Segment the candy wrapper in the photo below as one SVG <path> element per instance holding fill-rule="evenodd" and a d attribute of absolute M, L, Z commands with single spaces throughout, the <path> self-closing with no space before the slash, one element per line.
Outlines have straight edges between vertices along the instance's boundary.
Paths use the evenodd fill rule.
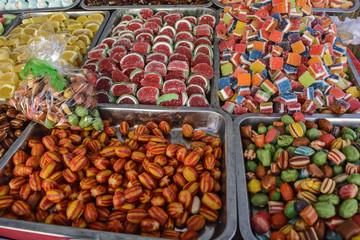
<path fill-rule="evenodd" d="M 94 87 L 96 80 L 96 76 L 88 71 L 67 66 L 61 66 L 62 41 L 57 38 L 43 38 L 32 46 L 33 51 L 30 51 L 31 47 L 28 49 L 31 57 L 37 56 L 42 58 L 31 58 L 20 73 L 20 77 L 24 80 L 23 84 L 16 90 L 14 97 L 10 100 L 10 104 L 23 113 L 30 119 L 42 124 L 48 128 L 52 128 L 57 127 L 62 128 L 89 129 L 101 130 L 103 127 L 103 123 L 97 108 L 96 92 Z"/>

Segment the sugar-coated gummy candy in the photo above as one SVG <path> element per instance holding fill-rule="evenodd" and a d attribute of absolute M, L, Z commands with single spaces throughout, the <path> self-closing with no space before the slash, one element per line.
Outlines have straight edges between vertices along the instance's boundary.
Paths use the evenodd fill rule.
<path fill-rule="evenodd" d="M 349 175 L 347 179 L 347 180 L 350 184 L 354 184 L 358 186 L 359 188 L 360 186 L 360 174 L 358 173 L 353 173 Z"/>
<path fill-rule="evenodd" d="M 359 151 L 353 146 L 347 146 L 342 148 L 342 152 L 346 157 L 347 161 L 350 161 L 348 162 L 354 163 L 358 161 L 360 157 Z"/>
<path fill-rule="evenodd" d="M 79 124 L 80 119 L 78 115 L 76 114 L 72 114 L 68 116 L 68 121 L 70 125 L 74 126 L 78 126 Z"/>
<path fill-rule="evenodd" d="M 277 141 L 278 145 L 282 147 L 286 147 L 290 146 L 293 142 L 294 141 L 294 137 L 289 135 L 282 135 L 277 137 Z"/>
<path fill-rule="evenodd" d="M 335 208 L 333 205 L 326 202 L 319 202 L 314 204 L 314 207 L 319 217 L 326 219 L 333 217 L 336 213 Z"/>
<path fill-rule="evenodd" d="M 335 206 L 339 204 L 340 203 L 340 199 L 339 196 L 338 196 L 334 194 L 324 194 L 318 197 L 318 199 L 319 202 L 325 202 L 331 204 Z"/>
<path fill-rule="evenodd" d="M 315 164 L 320 167 L 324 165 L 326 162 L 327 164 L 327 154 L 325 152 L 319 151 L 320 152 L 316 152 L 311 158 L 311 162 Z"/>
<path fill-rule="evenodd" d="M 75 112 L 79 117 L 83 117 L 87 115 L 88 115 L 88 109 L 83 106 L 79 105 L 76 105 L 75 108 Z"/>
<path fill-rule="evenodd" d="M 358 208 L 358 203 L 356 199 L 345 199 L 341 204 L 339 210 L 339 214 L 341 217 L 348 218 L 352 217 L 356 212 L 357 214 Z"/>
<path fill-rule="evenodd" d="M 298 171 L 295 169 L 287 169 L 289 170 L 285 170 L 281 172 L 281 180 L 285 182 L 292 182 L 298 179 L 299 175 Z"/>
<path fill-rule="evenodd" d="M 253 195 L 250 200 L 253 205 L 257 207 L 262 207 L 266 206 L 269 200 L 269 196 L 268 198 L 267 194 L 263 193 L 257 193 Z"/>

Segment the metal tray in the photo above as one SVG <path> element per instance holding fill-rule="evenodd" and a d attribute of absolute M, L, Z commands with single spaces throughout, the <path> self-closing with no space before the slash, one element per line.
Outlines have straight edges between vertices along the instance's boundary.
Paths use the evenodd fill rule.
<path fill-rule="evenodd" d="M 189 141 L 184 139 L 182 136 L 181 124 L 186 123 L 192 124 L 194 128 L 206 130 L 209 135 L 215 135 L 221 137 L 223 144 L 223 161 L 221 161 L 223 173 L 221 180 L 222 191 L 221 198 L 223 202 L 223 208 L 219 213 L 219 220 L 215 223 L 208 223 L 204 229 L 199 233 L 199 239 L 231 239 L 235 233 L 237 227 L 236 223 L 237 219 L 236 210 L 235 165 L 235 159 L 233 151 L 233 137 L 232 133 L 233 127 L 230 117 L 216 110 L 208 110 L 200 108 L 192 108 L 166 109 L 162 110 L 149 106 L 135 106 L 132 108 L 125 108 L 120 105 L 106 104 L 100 104 L 99 109 L 100 113 L 104 119 L 108 119 L 117 130 L 121 121 L 127 120 L 133 126 L 151 121 L 159 122 L 166 119 L 173 127 L 171 133 L 172 138 L 177 142 L 181 142 L 189 146 Z M 104 239 L 108 240 L 121 238 L 126 240 L 135 239 L 155 239 L 137 235 L 123 234 L 61 226 L 0 218 L 0 235 L 6 238 L 7 231 L 1 231 L 1 227 L 6 227 L 25 232 L 24 234 L 36 232 L 66 235 L 66 238 L 91 239 Z M 40 138 L 52 132 L 39 124 L 32 124 L 20 138 L 17 145 L 19 149 L 26 149 L 27 141 L 31 138 Z M 0 169 L 6 165 L 8 161 L 0 161 Z M 121 139 L 121 134 L 117 132 L 118 139 Z M 0 184 L 2 179 L 0 175 Z"/>
<path fill-rule="evenodd" d="M 313 8 L 311 9 L 315 12 L 318 12 L 323 11 L 328 13 L 332 15 L 338 15 L 350 13 L 354 12 L 359 8 L 360 4 L 359 0 L 351 0 L 353 3 L 353 7 L 349 9 L 344 9 L 326 8 Z M 219 0 L 213 0 L 214 4 L 219 7 L 222 8 L 223 8 L 228 5 L 226 5 L 221 3 L 220 4 Z"/>
<path fill-rule="evenodd" d="M 279 121 L 281 115 L 277 114 L 271 117 L 265 116 L 259 114 L 255 114 L 251 116 L 241 116 L 235 119 L 234 124 L 234 135 L 235 133 L 234 142 L 238 145 L 235 146 L 236 162 L 237 189 L 238 207 L 238 221 L 241 234 L 244 240 L 255 239 L 255 235 L 251 228 L 250 217 L 259 210 L 263 210 L 266 208 L 259 208 L 251 207 L 249 195 L 247 189 L 247 184 L 245 166 L 245 162 L 243 156 L 243 149 L 242 142 L 240 134 L 240 127 L 242 126 L 249 125 L 256 126 L 260 123 L 269 124 L 275 121 Z M 328 114 L 315 114 L 307 117 L 306 118 L 307 121 L 316 122 L 318 119 L 325 118 L 332 122 L 334 124 L 340 126 L 352 127 L 354 128 L 360 126 L 360 119 L 356 115 L 352 114 L 345 114 L 340 117 L 336 115 Z"/>
<path fill-rule="evenodd" d="M 4 32 L 1 36 L 0 34 L 0 36 L 6 37 L 10 30 L 10 29 L 14 29 L 13 28 L 12 26 L 16 23 L 14 22 L 17 22 L 17 19 L 21 17 L 21 15 L 17 15 L 10 24 L 5 27 Z"/>
<path fill-rule="evenodd" d="M 115 6 L 89 6 L 86 4 L 86 0 L 81 0 L 80 7 L 87 10 L 111 10 L 126 9 L 145 8 L 150 8 L 154 9 L 163 8 L 171 9 L 180 8 L 200 8 L 205 7 L 203 8 L 211 7 L 213 2 L 212 1 L 214 0 L 207 0 L 210 1 L 206 4 L 194 5 L 135 5 Z"/>
<path fill-rule="evenodd" d="M 125 14 L 129 14 L 136 15 L 143 8 L 134 8 L 130 9 L 123 9 L 115 11 L 111 16 L 108 23 L 104 29 L 102 34 L 98 40 L 97 45 L 104 39 L 110 36 L 113 29 L 120 21 L 121 17 Z M 172 9 L 160 7 L 158 8 L 151 8 L 156 12 L 161 11 L 176 12 L 180 12 L 187 16 L 193 16 L 198 17 L 204 14 L 210 14 L 216 17 L 216 26 L 219 21 L 219 13 L 212 8 L 192 8 L 194 9 L 186 8 L 174 8 Z M 219 60 L 218 41 L 214 39 L 216 35 L 214 35 L 213 45 L 214 55 L 213 60 L 214 75 L 211 81 L 210 79 L 211 87 L 210 92 L 206 96 L 209 103 L 210 107 L 213 107 L 213 99 L 212 95 L 214 94 L 213 90 L 213 86 L 214 86 L 216 82 L 215 80 L 217 75 L 218 75 L 219 67 L 215 67 L 219 65 Z M 125 106 L 131 107 L 134 105 L 122 104 L 120 105 Z M 84 58 L 84 63 L 88 59 L 87 54 Z M 216 34 L 215 29 L 213 34 Z"/>
<path fill-rule="evenodd" d="M 94 47 L 95 47 L 103 31 L 106 26 L 107 22 L 110 17 L 110 12 L 108 11 L 68 11 L 64 13 L 68 14 L 70 17 L 74 17 L 76 18 L 83 15 L 95 14 L 98 13 L 103 14 L 104 18 L 104 19 L 94 37 L 89 47 L 88 46 L 88 51 Z M 25 19 L 33 17 L 37 17 L 54 13 L 57 13 L 55 12 L 41 12 L 37 13 L 26 13 L 15 18 L 11 26 L 6 32 L 4 36 L 6 36 L 17 26 L 21 24 L 23 19 Z M 84 56 L 83 62 L 85 62 L 85 58 Z"/>
<path fill-rule="evenodd" d="M 213 80 L 214 84 L 211 86 L 212 90 L 211 89 L 213 107 L 218 109 L 228 114 L 234 119 L 240 115 L 230 114 L 228 113 L 222 109 L 220 104 L 223 103 L 220 99 L 217 93 L 219 90 L 218 84 L 218 80 L 221 78 L 220 74 L 220 57 L 219 46 L 220 40 L 216 38 L 215 40 L 214 49 L 214 59 L 214 65 L 215 63 L 214 68 L 214 75 Z M 356 87 L 357 86 L 360 90 L 360 76 L 357 70 L 348 53 L 348 51 L 346 51 L 346 55 L 348 62 L 347 61 L 348 69 L 349 69 L 348 73 L 350 76 L 350 78 Z M 219 9 L 218 11 L 217 9 L 217 15 L 219 18 L 221 11 L 222 13 L 223 9 Z M 249 113 L 241 115 L 243 116 L 253 115 L 255 113 Z M 341 38 L 340 41 L 342 43 Z"/>
<path fill-rule="evenodd" d="M 0 13 L 6 14 L 13 13 L 29 13 L 46 12 L 61 11 L 65 11 L 73 8 L 77 6 L 80 2 L 80 0 L 75 0 L 75 2 L 71 5 L 67 7 L 49 8 L 40 8 L 34 9 L 16 10 L 4 10 L 0 11 Z"/>

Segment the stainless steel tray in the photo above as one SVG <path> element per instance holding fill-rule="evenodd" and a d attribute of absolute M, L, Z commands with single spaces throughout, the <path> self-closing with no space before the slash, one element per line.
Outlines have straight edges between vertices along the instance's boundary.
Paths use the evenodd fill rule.
<path fill-rule="evenodd" d="M 33 9 L 15 10 L 6 10 L 0 11 L 0 13 L 6 14 L 9 13 L 31 13 L 44 12 L 61 11 L 65 11 L 73 8 L 77 6 L 80 2 L 80 0 L 75 0 L 75 2 L 71 5 L 67 7 L 49 8 L 41 8 Z"/>
<path fill-rule="evenodd" d="M 199 239 L 231 239 L 235 233 L 237 227 L 236 223 L 237 219 L 236 215 L 235 160 L 233 146 L 233 137 L 232 133 L 233 127 L 230 117 L 216 110 L 208 110 L 200 108 L 194 108 L 164 109 L 164 110 L 148 106 L 134 106 L 131 108 L 125 108 L 120 105 L 106 104 L 100 104 L 99 109 L 103 119 L 108 119 L 117 130 L 120 122 L 126 120 L 132 125 L 144 124 L 148 121 L 152 121 L 159 122 L 166 119 L 173 127 L 171 133 L 172 138 L 177 142 L 181 142 L 189 146 L 189 141 L 182 138 L 181 125 L 187 122 L 197 129 L 205 129 L 209 135 L 215 135 L 221 137 L 223 144 L 223 161 L 221 161 L 223 173 L 221 180 L 222 191 L 221 198 L 223 202 L 223 208 L 219 213 L 219 218 L 218 222 L 209 224 L 199 233 Z M 71 236 L 80 239 L 88 238 L 91 239 L 104 239 L 108 240 L 115 239 L 156 239 L 135 235 L 114 233 L 45 224 L 0 218 L 0 226 L 14 228 L 27 233 L 33 231 Z M 32 124 L 19 139 L 17 143 L 18 149 L 26 149 L 27 141 L 31 138 L 40 138 L 52 132 L 39 124 Z M 6 165 L 7 161 L 0 161 L 0 169 Z M 1 231 L 1 236 L 6 236 L 6 231 Z M 117 132 L 118 139 L 121 139 L 121 134 Z"/>
<path fill-rule="evenodd" d="M 328 13 L 332 15 L 338 15 L 350 13 L 354 12 L 359 8 L 360 4 L 359 0 L 351 0 L 353 3 L 353 7 L 349 9 L 344 9 L 326 8 L 312 8 L 312 9 L 314 12 L 318 12 L 323 11 Z M 222 8 L 224 8 L 226 5 L 219 2 L 219 0 L 213 0 L 214 4 L 219 7 Z"/>
<path fill-rule="evenodd" d="M 6 37 L 10 30 L 10 29 L 14 28 L 12 27 L 17 21 L 17 19 L 21 17 L 21 15 L 17 15 L 10 24 L 5 27 L 3 35 L 0 35 L 1 36 L 2 36 Z"/>
<path fill-rule="evenodd" d="M 182 8 L 198 8 L 205 7 L 203 8 L 211 7 L 213 2 L 212 1 L 214 0 L 207 0 L 210 1 L 206 4 L 194 5 L 135 5 L 115 6 L 89 6 L 86 4 L 86 0 L 81 0 L 80 6 L 84 9 L 89 10 L 112 10 L 125 9 L 144 8 L 165 8 L 169 9 Z"/>
<path fill-rule="evenodd" d="M 66 11 L 65 13 L 72 17 L 76 18 L 83 15 L 95 14 L 97 13 L 102 14 L 104 15 L 104 19 L 94 37 L 89 47 L 88 46 L 88 51 L 94 47 L 95 47 L 106 25 L 108 20 L 110 17 L 110 12 L 108 11 Z M 4 36 L 6 36 L 17 26 L 21 24 L 23 19 L 25 19 L 33 17 L 37 17 L 54 13 L 57 13 L 55 12 L 40 12 L 36 13 L 26 13 L 15 18 L 11 26 L 7 31 Z M 83 62 L 85 62 L 85 58 L 84 56 Z"/>
<path fill-rule="evenodd" d="M 234 141 L 237 145 L 235 146 L 236 160 L 236 166 L 238 209 L 238 221 L 241 234 L 244 240 L 255 239 L 255 235 L 251 228 L 250 220 L 251 216 L 259 210 L 265 210 L 265 208 L 251 208 L 250 198 L 247 189 L 247 184 L 245 166 L 245 161 L 243 157 L 243 149 L 242 142 L 240 134 L 240 127 L 242 126 L 249 125 L 256 126 L 260 123 L 264 123 L 266 125 L 270 124 L 274 121 L 280 121 L 281 115 L 277 114 L 271 117 L 259 114 L 255 114 L 251 116 L 241 116 L 235 119 L 234 124 L 234 135 L 235 133 Z M 332 122 L 334 124 L 340 126 L 352 127 L 353 128 L 360 126 L 360 119 L 356 115 L 352 114 L 345 114 L 340 117 L 336 115 L 328 114 L 313 114 L 315 115 L 305 117 L 307 121 L 316 122 L 318 119 L 325 118 Z"/>
<path fill-rule="evenodd" d="M 135 8 L 129 9 L 121 9 L 113 12 L 110 18 L 108 23 L 103 31 L 102 35 L 99 38 L 97 44 L 99 44 L 102 40 L 111 35 L 111 32 L 116 25 L 120 22 L 121 18 L 124 14 L 129 14 L 136 15 L 143 8 Z M 210 14 L 216 17 L 216 26 L 219 21 L 219 13 L 212 8 L 192 8 L 194 9 L 186 8 L 174 8 L 172 9 L 161 7 L 157 8 L 151 8 L 156 12 L 161 11 L 176 12 L 180 12 L 187 16 L 193 16 L 198 17 L 204 14 Z M 215 80 L 219 70 L 219 60 L 218 43 L 215 39 L 216 35 L 214 35 L 213 47 L 214 53 L 213 63 L 214 73 L 214 77 L 210 80 L 211 86 L 210 93 L 206 96 L 209 103 L 210 107 L 213 107 L 213 99 L 212 95 L 214 94 L 213 90 L 213 86 L 214 86 L 216 82 Z M 134 105 L 121 104 L 124 106 L 132 107 Z M 84 61 L 88 60 L 87 55 L 84 57 Z M 214 34 L 216 34 L 215 31 L 214 29 Z"/>
<path fill-rule="evenodd" d="M 211 89 L 213 107 L 218 109 L 228 114 L 234 119 L 240 115 L 230 114 L 225 111 L 221 108 L 221 104 L 223 103 L 220 99 L 217 93 L 219 90 L 218 84 L 218 80 L 221 78 L 220 74 L 220 59 L 219 46 L 220 40 L 216 38 L 215 37 L 214 52 L 214 65 L 215 63 L 214 68 L 214 81 L 213 79 L 214 84 L 212 86 L 212 91 Z M 346 52 L 346 56 L 348 61 L 347 63 L 349 71 L 350 78 L 356 87 L 357 86 L 360 90 L 360 76 L 353 63 L 347 51 Z M 217 9 L 217 15 L 219 18 L 221 11 L 222 13 L 223 9 L 219 9 L 218 11 Z M 253 115 L 255 113 L 249 113 L 241 115 L 243 116 Z M 340 41 L 342 44 L 341 40 L 340 38 Z"/>

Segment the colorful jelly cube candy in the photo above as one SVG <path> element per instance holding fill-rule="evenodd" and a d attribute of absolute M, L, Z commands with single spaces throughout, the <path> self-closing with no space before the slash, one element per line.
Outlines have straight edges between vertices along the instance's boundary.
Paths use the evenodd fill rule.
<path fill-rule="evenodd" d="M 249 73 L 242 73 L 244 74 L 239 74 L 238 77 L 238 86 L 250 86 L 251 84 L 251 74 Z"/>
<path fill-rule="evenodd" d="M 274 31 L 271 31 L 269 39 L 271 41 L 278 43 L 282 42 L 282 41 L 284 34 L 283 32 L 276 30 L 272 30 Z"/>
<path fill-rule="evenodd" d="M 316 62 L 312 64 L 311 64 L 308 69 L 310 73 L 311 73 L 316 77 L 314 78 L 318 78 L 324 75 L 325 74 L 325 70 L 323 66 L 320 62 Z"/>
<path fill-rule="evenodd" d="M 282 57 L 271 57 L 270 60 L 270 68 L 273 70 L 282 70 L 283 68 L 284 61 Z"/>
<path fill-rule="evenodd" d="M 265 80 L 260 86 L 263 90 L 271 96 L 275 94 L 278 90 L 278 88 L 272 83 L 268 80 Z"/>
<path fill-rule="evenodd" d="M 272 47 L 271 55 L 275 57 L 278 57 L 282 54 L 283 50 L 280 46 L 275 45 L 275 46 Z"/>
<path fill-rule="evenodd" d="M 272 32 L 278 24 L 278 20 L 277 19 L 272 17 L 267 17 L 263 25 L 263 29 L 268 32 Z"/>
<path fill-rule="evenodd" d="M 315 45 L 311 45 L 310 48 L 309 53 L 311 57 L 315 56 L 319 56 L 322 57 L 324 55 L 325 49 L 323 45 L 319 44 L 313 44 Z"/>
<path fill-rule="evenodd" d="M 224 101 L 230 98 L 234 95 L 234 93 L 231 87 L 229 86 L 226 87 L 218 91 L 218 95 L 222 101 Z"/>
<path fill-rule="evenodd" d="M 285 77 L 281 79 L 275 81 L 276 86 L 277 86 L 280 93 L 281 94 L 283 94 L 293 89 L 292 88 L 290 81 Z"/>
<path fill-rule="evenodd" d="M 230 84 L 230 77 L 223 77 L 224 78 L 220 78 L 218 81 L 218 86 L 220 90 L 228 86 L 232 86 Z"/>
<path fill-rule="evenodd" d="M 263 52 L 255 49 L 251 51 L 249 58 L 250 61 L 255 61 L 257 59 L 261 59 L 262 57 Z"/>
<path fill-rule="evenodd" d="M 292 51 L 295 53 L 301 54 L 301 53 L 305 52 L 305 47 L 303 43 L 301 42 L 303 41 L 298 41 L 296 42 L 291 44 Z"/>
<path fill-rule="evenodd" d="M 315 81 L 315 80 L 307 70 L 306 72 L 305 72 L 299 77 L 299 81 L 303 86 L 307 88 L 311 86 Z"/>
<path fill-rule="evenodd" d="M 266 42 L 256 41 L 254 43 L 254 50 L 259 50 L 257 51 L 265 52 L 265 51 L 267 44 Z"/>
<path fill-rule="evenodd" d="M 342 99 L 345 95 L 345 93 L 339 88 L 335 87 L 330 90 L 330 94 L 333 94 L 334 95 L 336 100 Z"/>
<path fill-rule="evenodd" d="M 261 103 L 265 103 L 269 100 L 271 96 L 265 92 L 261 90 L 258 90 L 255 95 L 254 98 L 257 102 Z"/>
<path fill-rule="evenodd" d="M 283 18 L 280 23 L 279 26 L 279 30 L 285 33 L 287 33 L 289 30 L 291 26 L 291 23 L 289 19 L 285 18 Z"/>
<path fill-rule="evenodd" d="M 253 63 L 251 64 L 250 69 L 255 73 L 260 73 L 264 70 L 266 69 L 266 64 L 260 60 L 258 59 Z"/>
<path fill-rule="evenodd" d="M 271 102 L 267 102 L 269 103 L 260 103 L 260 112 L 264 114 L 272 114 L 273 112 L 273 103 Z"/>
<path fill-rule="evenodd" d="M 228 76 L 233 74 L 233 67 L 231 63 L 229 62 L 227 63 L 222 65 L 221 68 L 221 72 L 223 76 Z"/>
<path fill-rule="evenodd" d="M 236 106 L 236 104 L 234 102 L 226 101 L 222 107 L 221 108 L 225 111 L 231 114 L 233 113 Z"/>
<path fill-rule="evenodd" d="M 287 64 L 289 64 L 293 66 L 297 66 L 296 67 L 300 66 L 301 62 L 301 55 L 297 53 L 289 53 L 287 60 Z"/>
<path fill-rule="evenodd" d="M 360 109 L 360 103 L 358 99 L 356 98 L 353 98 L 347 102 L 350 104 L 350 109 L 353 113 L 354 112 Z"/>

